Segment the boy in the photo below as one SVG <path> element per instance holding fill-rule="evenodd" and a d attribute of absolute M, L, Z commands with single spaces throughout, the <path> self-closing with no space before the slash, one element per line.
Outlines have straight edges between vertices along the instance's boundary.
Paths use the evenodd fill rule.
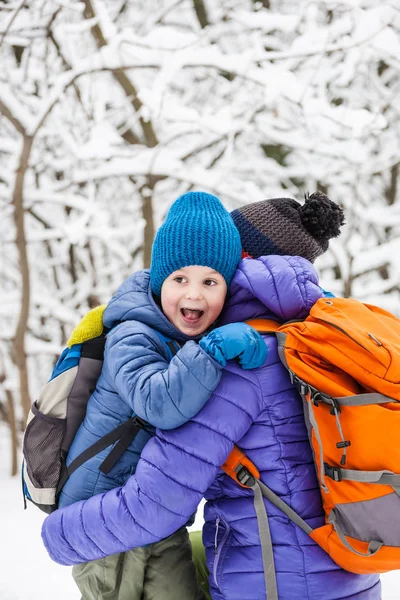
<path fill-rule="evenodd" d="M 213 331 L 212 341 L 206 353 L 195 341 L 213 326 L 223 307 L 228 288 L 241 257 L 241 241 L 231 217 L 216 197 L 200 192 L 190 192 L 180 197 L 172 206 L 154 241 L 150 272 L 142 271 L 134 274 L 125 281 L 108 304 L 103 316 L 104 325 L 111 330 L 107 336 L 103 368 L 95 390 L 88 403 L 86 416 L 70 449 L 67 464 L 98 439 L 135 414 L 147 423 L 107 475 L 98 470 L 110 450 L 105 450 L 86 462 L 71 475 L 60 495 L 59 503 L 61 507 L 123 485 L 136 468 L 143 447 L 155 431 L 155 427 L 170 429 L 178 427 L 195 415 L 203 406 L 219 383 L 222 368 L 228 360 L 236 357 L 244 368 L 259 367 L 266 359 L 265 345 L 258 333 L 242 323 L 228 325 Z M 195 600 L 203 598 L 197 584 L 186 527 L 161 542 L 74 567 L 73 574 L 84 599 L 133 600 L 161 598 L 165 600 Z M 169 363 L 165 339 L 179 342 L 182 346 Z"/>

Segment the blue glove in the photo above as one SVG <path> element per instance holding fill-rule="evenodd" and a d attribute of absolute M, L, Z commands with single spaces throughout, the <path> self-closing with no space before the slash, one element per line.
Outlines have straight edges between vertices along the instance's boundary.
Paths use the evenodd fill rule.
<path fill-rule="evenodd" d="M 266 344 L 260 334 L 250 326 L 240 322 L 226 325 L 215 329 L 206 336 L 200 340 L 199 344 L 204 351 L 221 365 L 225 367 L 227 361 L 236 358 L 244 369 L 252 369 L 257 368 L 263 365 L 266 359 L 268 351 Z"/>

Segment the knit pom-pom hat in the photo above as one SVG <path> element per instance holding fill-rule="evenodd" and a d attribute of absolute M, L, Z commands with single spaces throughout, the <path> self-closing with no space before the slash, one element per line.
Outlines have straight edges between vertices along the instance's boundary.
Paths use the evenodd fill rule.
<path fill-rule="evenodd" d="M 166 219 L 157 232 L 152 249 L 152 258 L 150 272 L 150 280 L 153 293 L 160 296 L 162 283 L 174 271 L 187 266 L 207 266 L 221 273 L 229 287 L 237 266 L 241 258 L 241 240 L 232 218 L 217 197 L 204 192 L 188 192 L 177 199 L 169 209 Z"/>
<path fill-rule="evenodd" d="M 321 192 L 316 192 L 306 197 L 303 206 L 295 200 L 287 198 L 269 199 L 244 206 L 230 213 L 240 234 L 244 255 L 249 255 L 254 258 L 271 254 L 284 255 L 297 255 L 305 258 L 312 262 L 328 249 L 329 240 L 340 235 L 340 229 L 344 222 L 344 212 L 340 207 Z"/>

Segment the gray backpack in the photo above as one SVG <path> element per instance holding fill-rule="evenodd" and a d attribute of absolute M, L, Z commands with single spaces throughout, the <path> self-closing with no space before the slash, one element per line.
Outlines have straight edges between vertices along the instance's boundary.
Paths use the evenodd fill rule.
<path fill-rule="evenodd" d="M 106 474 L 110 471 L 131 443 L 141 428 L 146 429 L 146 423 L 135 414 L 127 421 L 119 425 L 84 451 L 67 466 L 66 458 L 77 431 L 85 416 L 87 403 L 95 388 L 102 369 L 107 331 L 103 331 L 101 334 L 65 348 L 55 366 L 49 381 L 44 385 L 37 401 L 33 403 L 29 414 L 23 442 L 22 482 L 25 508 L 27 499 L 48 514 L 57 509 L 58 495 L 68 479 L 77 468 L 107 447 L 111 446 L 110 452 L 100 466 L 100 471 Z M 156 332 L 165 344 L 168 358 L 172 358 L 179 348 L 178 344 Z M 100 322 L 99 328 L 103 330 L 102 317 L 104 306 L 91 310 L 85 318 L 95 313 Z"/>

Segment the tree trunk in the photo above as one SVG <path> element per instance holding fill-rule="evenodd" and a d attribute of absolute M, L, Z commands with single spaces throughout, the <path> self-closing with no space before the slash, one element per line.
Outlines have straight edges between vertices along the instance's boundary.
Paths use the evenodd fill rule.
<path fill-rule="evenodd" d="M 112 72 L 112 76 L 119 84 L 130 101 L 134 109 L 139 115 L 139 122 L 143 133 L 145 145 L 150 148 L 152 148 L 158 145 L 158 140 L 151 121 L 143 119 L 140 113 L 143 105 L 139 97 L 136 88 L 126 73 L 121 69 L 117 69 Z M 144 268 L 149 268 L 151 261 L 151 249 L 154 236 L 154 220 L 152 202 L 152 194 L 156 184 L 159 179 L 149 176 L 148 181 L 143 187 L 141 191 L 142 199 L 142 215 L 145 221 L 144 237 L 143 242 L 143 260 Z M 100 26 L 97 23 L 91 27 L 91 32 L 98 48 L 103 47 L 107 45 L 107 41 Z M 84 15 L 86 19 L 94 19 L 96 16 L 91 0 L 84 0 Z M 130 129 L 121 136 L 129 143 L 132 144 L 140 143 L 140 141 L 134 132 Z"/>
<path fill-rule="evenodd" d="M 24 417 L 24 421 L 26 421 L 31 404 L 30 400 L 25 342 L 25 338 L 29 314 L 30 300 L 30 283 L 26 236 L 25 233 L 25 217 L 23 201 L 23 191 L 25 175 L 28 167 L 29 159 L 33 141 L 33 137 L 24 135 L 23 140 L 23 145 L 18 168 L 16 174 L 16 178 L 12 201 L 14 208 L 14 220 L 16 231 L 16 244 L 18 253 L 22 284 L 21 295 L 21 302 L 19 318 L 13 341 L 13 357 L 19 373 L 21 403 Z"/>
<path fill-rule="evenodd" d="M 152 198 L 154 185 L 149 177 L 149 180 L 145 186 L 141 189 L 142 201 L 142 216 L 145 221 L 145 225 L 143 239 L 143 262 L 144 268 L 150 268 L 152 246 L 155 234 L 154 227 L 154 223 L 152 203 Z"/>
<path fill-rule="evenodd" d="M 10 428 L 11 434 L 11 476 L 16 476 L 18 469 L 18 436 L 17 427 L 15 415 L 14 404 L 14 399 L 11 391 L 7 389 L 5 390 L 8 406 L 8 423 Z"/>
<path fill-rule="evenodd" d="M 14 399 L 11 390 L 5 388 L 4 390 L 7 401 L 7 407 L 2 406 L 0 417 L 6 421 L 9 426 L 11 433 L 11 456 L 12 460 L 11 465 L 11 475 L 13 476 L 17 474 L 18 466 L 18 434 L 14 406 Z M 6 378 L 5 371 L 1 370 L 0 373 L 0 385 L 4 385 Z"/>

